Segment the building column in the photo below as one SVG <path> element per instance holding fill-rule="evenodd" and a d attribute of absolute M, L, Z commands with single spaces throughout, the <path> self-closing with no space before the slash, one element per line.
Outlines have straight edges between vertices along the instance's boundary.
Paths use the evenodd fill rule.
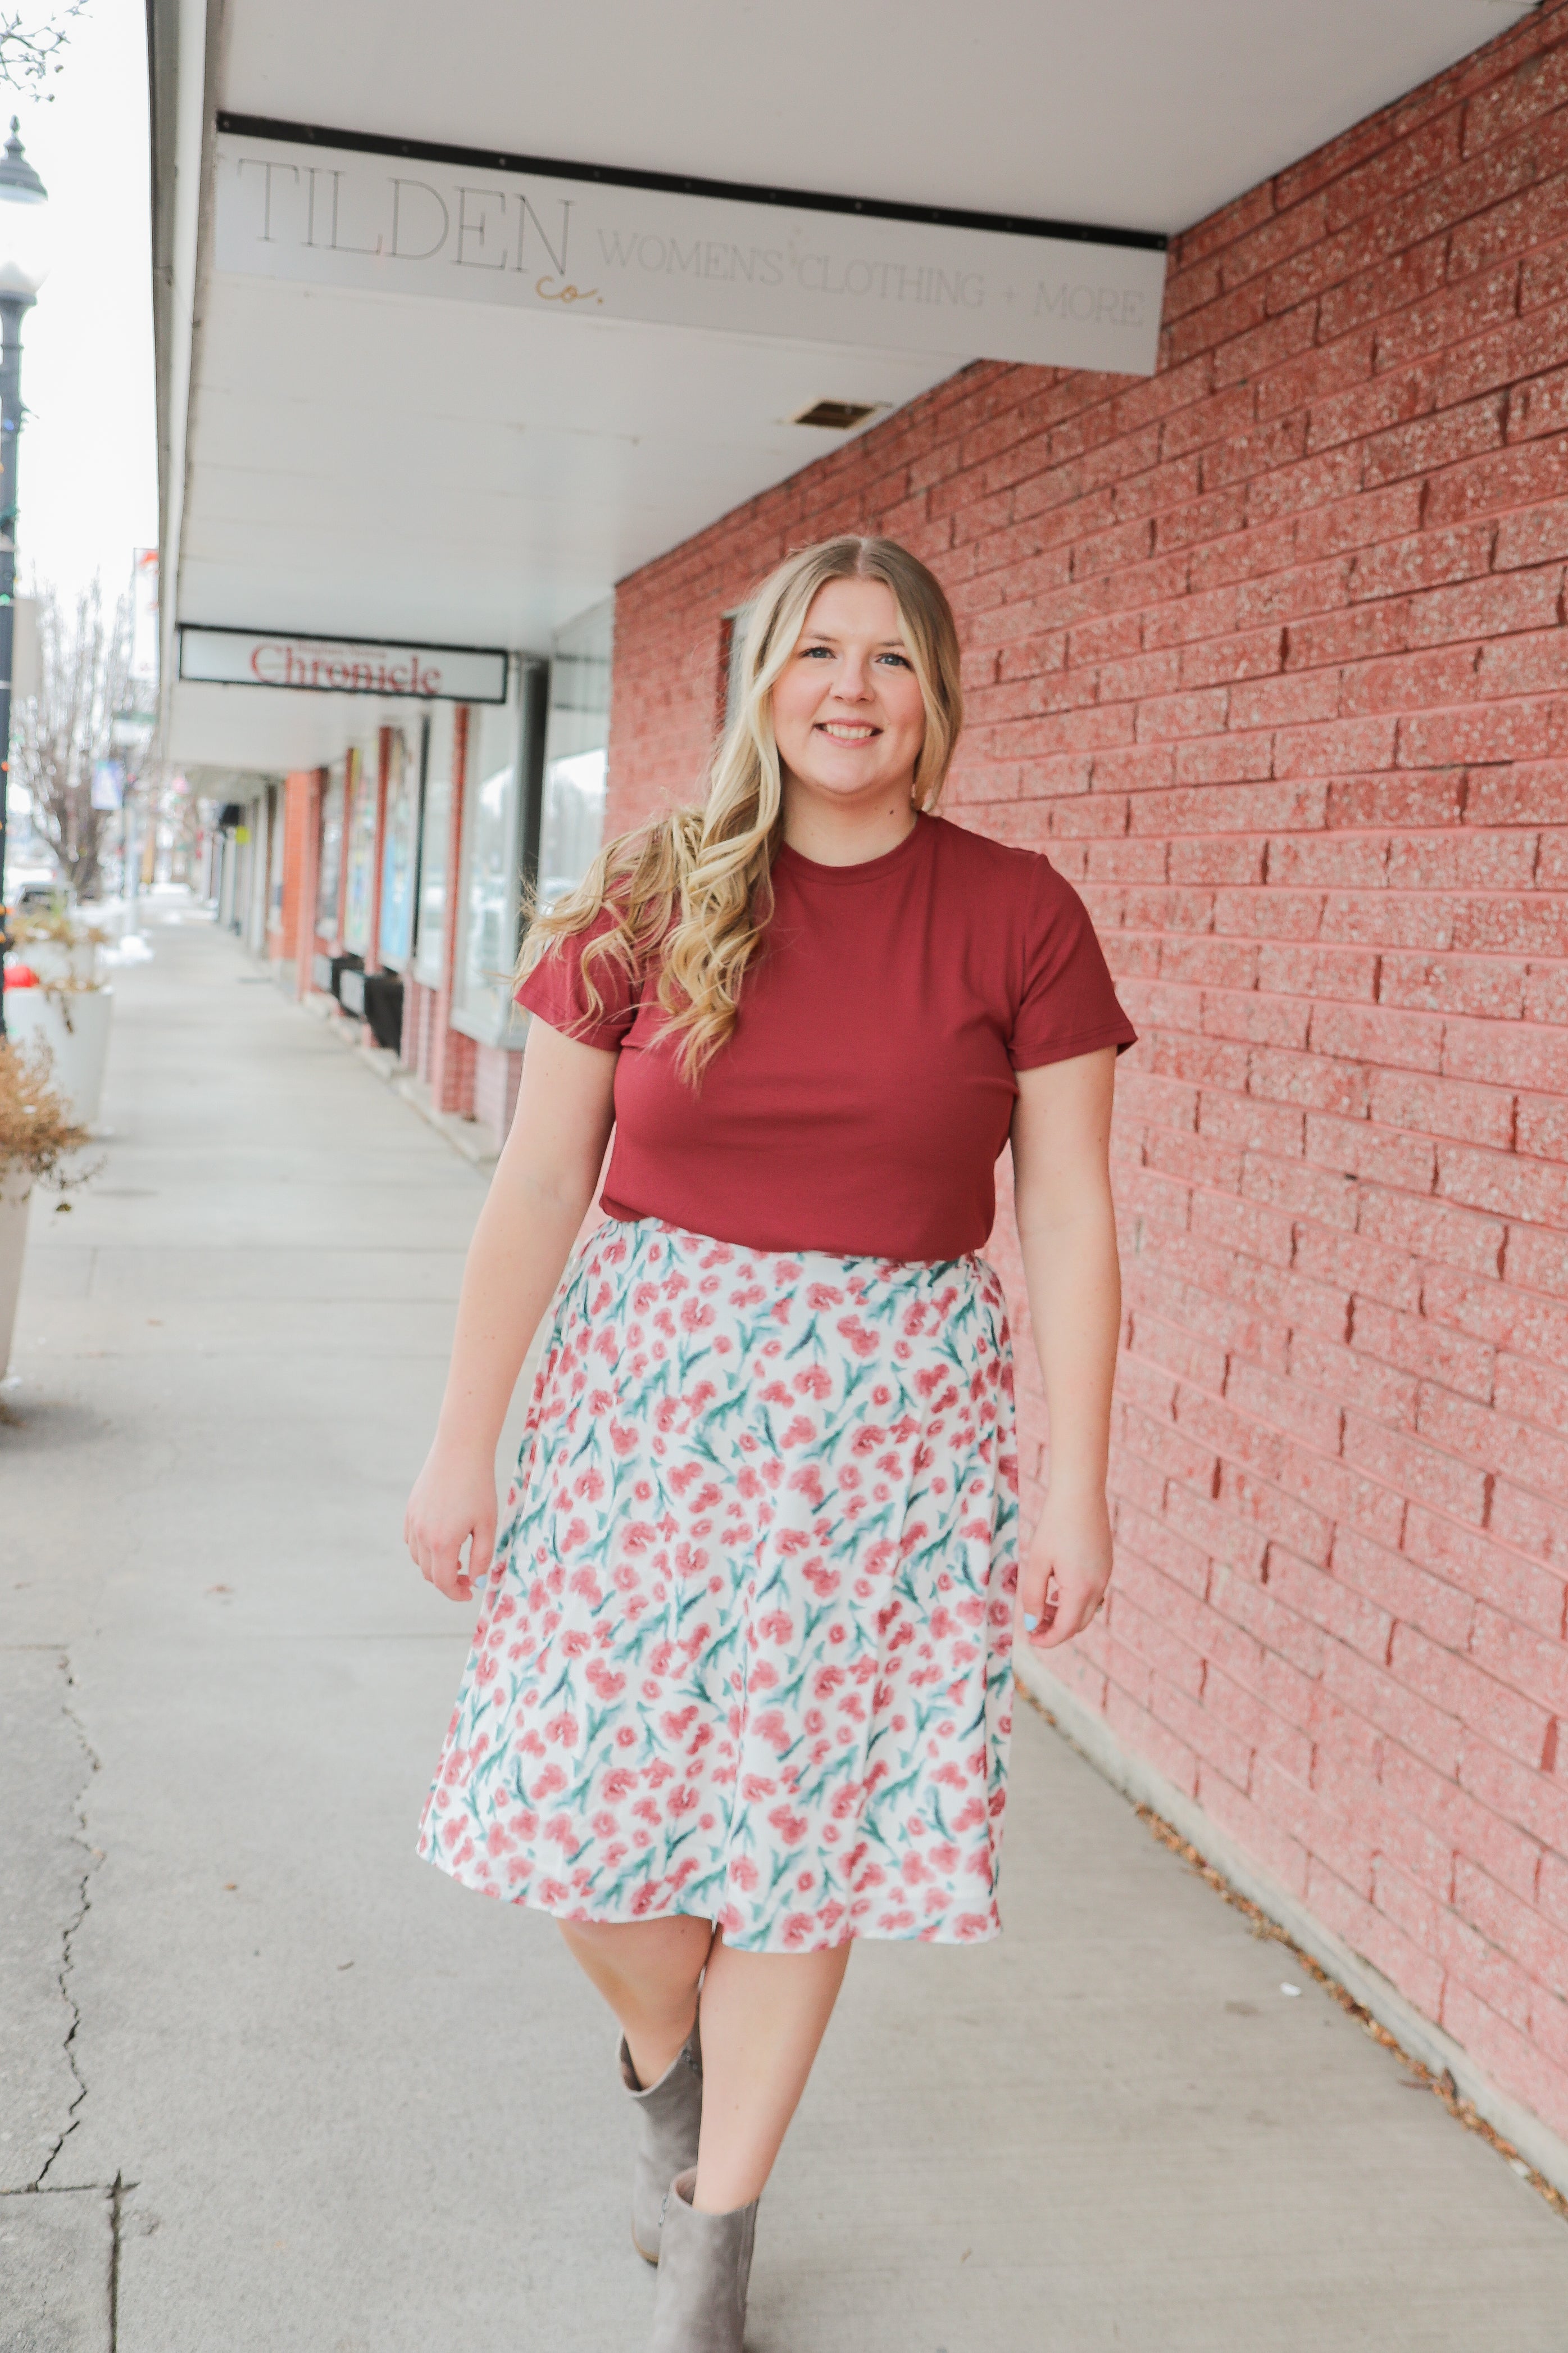
<path fill-rule="evenodd" d="M 288 827 L 285 848 L 283 938 L 294 941 L 294 994 L 301 1001 L 312 988 L 312 969 L 315 948 L 315 906 L 319 877 L 321 812 L 325 779 L 324 770 L 290 773 L 288 781 Z"/>
<path fill-rule="evenodd" d="M 442 978 L 432 1014 L 428 1082 L 436 1110 L 472 1116 L 476 1042 L 450 1027 L 461 909 L 461 852 L 467 782 L 469 707 L 461 705 L 455 713 L 452 789 L 447 857 L 447 918 L 444 929 Z"/>

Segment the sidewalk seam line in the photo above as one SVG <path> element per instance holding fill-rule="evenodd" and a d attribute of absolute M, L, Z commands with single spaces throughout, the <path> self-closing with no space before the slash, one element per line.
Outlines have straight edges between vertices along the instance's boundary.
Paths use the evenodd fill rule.
<path fill-rule="evenodd" d="M 1016 1688 L 1057 1735 L 1122 1797 L 1159 1842 L 1179 1855 L 1228 1904 L 1254 1921 L 1253 1933 L 1277 1942 L 1378 2042 L 1425 2083 L 1458 2122 L 1501 2154 L 1561 2219 L 1568 2220 L 1568 2149 L 1546 2124 L 1494 2085 L 1468 2054 L 1376 1969 L 1283 1890 L 1148 1760 L 1123 1749 L 1108 1726 L 1020 1646 L 1016 1672 Z"/>

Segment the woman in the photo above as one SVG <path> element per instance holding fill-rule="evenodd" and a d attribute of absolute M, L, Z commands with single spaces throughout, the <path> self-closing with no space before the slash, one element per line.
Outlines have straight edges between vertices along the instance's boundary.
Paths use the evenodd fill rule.
<path fill-rule="evenodd" d="M 1106 1150 L 1116 1051 L 1133 1040 L 1080 902 L 1041 857 L 975 837 L 933 816 L 962 722 L 957 632 L 936 579 L 892 542 L 845 537 L 791 557 L 757 595 L 745 642 L 742 704 L 715 758 L 706 802 L 610 843 L 582 886 L 531 926 L 518 998 L 531 1013 L 518 1111 L 469 1253 L 439 1430 L 409 1503 L 405 1535 L 423 1574 L 451 1599 L 483 1596 L 474 1645 L 422 1828 L 421 1852 L 467 1885 L 548 1910 L 622 2026 L 621 2073 L 638 2116 L 632 2233 L 658 2272 L 654 2353 L 740 2353 L 756 2204 L 807 2077 L 857 1935 L 979 1943 L 994 1936 L 1015 1601 L 1041 1649 L 1070 1640 L 1098 1609 L 1111 1567 L 1104 1481 L 1120 1292 Z M 1011 1137 L 1019 1236 L 1052 1426 L 1051 1488 L 1019 1577 L 1009 1346 L 999 1281 L 977 1253 L 994 1222 L 994 1164 Z M 493 1453 L 526 1348 L 548 1308 L 543 1356 L 499 1547 Z M 555 1290 L 593 1198 L 614 1124 L 599 1224 Z"/>

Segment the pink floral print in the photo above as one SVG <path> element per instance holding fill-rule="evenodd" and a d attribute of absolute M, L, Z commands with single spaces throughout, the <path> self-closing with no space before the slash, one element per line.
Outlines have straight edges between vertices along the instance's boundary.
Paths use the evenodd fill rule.
<path fill-rule="evenodd" d="M 758 1951 L 816 1950 L 860 1935 L 973 1943 L 997 1934 L 996 1884 L 1011 1705 L 1010 1652 L 1017 1518 L 1010 1352 L 1000 1281 L 978 1257 L 933 1263 L 752 1251 L 647 1220 L 604 1224 L 567 1271 L 553 1313 L 500 1543 L 421 1830 L 420 1852 L 467 1886 L 577 1921 L 624 1922 L 682 1913 L 714 1919 L 735 1947 Z"/>

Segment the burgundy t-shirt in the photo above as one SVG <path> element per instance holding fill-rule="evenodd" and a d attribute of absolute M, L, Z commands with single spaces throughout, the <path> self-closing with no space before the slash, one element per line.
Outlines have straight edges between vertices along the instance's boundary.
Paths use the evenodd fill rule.
<path fill-rule="evenodd" d="M 982 1247 L 994 1221 L 994 1164 L 1007 1139 L 1016 1092 L 1014 1072 L 1135 1040 L 1081 900 L 1042 855 L 1000 844 L 938 818 L 923 817 L 896 849 L 859 865 L 825 866 L 782 846 L 772 872 L 776 911 L 742 982 L 737 1025 L 693 1088 L 678 1071 L 676 1042 L 662 1042 L 656 976 L 637 982 L 597 959 L 592 974 L 605 1009 L 590 1019 L 579 966 L 583 938 L 562 940 L 518 989 L 518 1001 L 549 1026 L 595 1047 L 617 1050 L 615 1139 L 601 1204 L 615 1219 L 655 1218 L 742 1247 L 926 1261 L 952 1259 Z"/>

